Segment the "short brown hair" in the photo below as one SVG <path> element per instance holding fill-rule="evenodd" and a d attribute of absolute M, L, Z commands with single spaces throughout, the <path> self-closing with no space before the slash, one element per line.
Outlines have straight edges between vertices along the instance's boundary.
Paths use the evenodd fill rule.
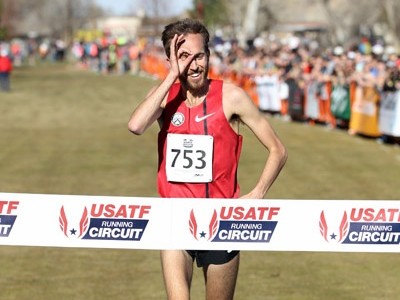
<path fill-rule="evenodd" d="M 165 26 L 164 30 L 162 33 L 162 40 L 165 52 L 168 58 L 170 57 L 170 44 L 175 34 L 179 35 L 184 34 L 201 34 L 203 38 L 206 52 L 208 56 L 210 53 L 208 44 L 210 36 L 208 30 L 199 20 L 186 18 Z"/>

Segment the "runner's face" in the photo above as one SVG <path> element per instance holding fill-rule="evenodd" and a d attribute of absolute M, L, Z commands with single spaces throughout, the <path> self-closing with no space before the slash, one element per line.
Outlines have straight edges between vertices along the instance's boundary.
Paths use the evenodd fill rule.
<path fill-rule="evenodd" d="M 208 57 L 206 53 L 202 36 L 199 34 L 189 34 L 185 36 L 185 40 L 183 44 L 179 47 L 178 54 L 178 58 L 183 61 L 186 59 L 190 59 L 189 54 L 193 55 L 193 59 L 189 65 L 187 69 L 179 78 L 182 84 L 189 90 L 195 93 L 197 91 L 201 91 L 206 83 L 208 72 Z"/>

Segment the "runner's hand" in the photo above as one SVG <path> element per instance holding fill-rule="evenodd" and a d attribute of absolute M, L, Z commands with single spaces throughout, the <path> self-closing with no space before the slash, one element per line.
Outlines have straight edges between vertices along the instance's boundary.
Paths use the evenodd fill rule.
<path fill-rule="evenodd" d="M 169 60 L 171 67 L 171 71 L 177 78 L 185 72 L 192 61 L 194 57 L 187 48 L 183 49 L 181 47 L 185 42 L 184 35 L 175 35 L 171 41 L 170 50 L 170 56 Z"/>

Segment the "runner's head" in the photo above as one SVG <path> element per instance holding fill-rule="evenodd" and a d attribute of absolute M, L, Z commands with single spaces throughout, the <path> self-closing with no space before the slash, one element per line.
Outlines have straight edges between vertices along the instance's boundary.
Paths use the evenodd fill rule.
<path fill-rule="evenodd" d="M 193 19 L 186 18 L 170 24 L 165 27 L 161 37 L 165 51 L 168 58 L 170 57 L 170 47 L 171 41 L 176 33 L 179 37 L 179 35 L 194 34 L 200 34 L 203 38 L 205 50 L 207 55 L 211 54 L 208 46 L 210 37 L 207 29 L 200 21 Z"/>
<path fill-rule="evenodd" d="M 199 97 L 204 96 L 208 89 L 208 76 L 210 51 L 208 46 L 209 38 L 209 34 L 205 26 L 199 21 L 191 19 L 185 19 L 166 26 L 162 36 L 162 38 L 167 56 L 170 60 L 170 55 L 176 55 L 170 52 L 170 45 L 175 35 L 179 36 L 183 36 L 183 38 L 177 46 L 176 53 L 180 61 L 184 61 L 187 59 L 191 59 L 185 70 L 180 73 L 179 80 L 183 87 L 193 95 Z"/>

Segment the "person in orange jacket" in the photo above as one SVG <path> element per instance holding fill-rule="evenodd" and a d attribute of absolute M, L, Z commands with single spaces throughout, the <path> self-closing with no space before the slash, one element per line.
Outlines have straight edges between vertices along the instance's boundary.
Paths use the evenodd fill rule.
<path fill-rule="evenodd" d="M 10 77 L 13 67 L 12 62 L 9 56 L 7 51 L 3 49 L 3 50 L 0 51 L 0 90 L 5 91 L 10 91 Z"/>

